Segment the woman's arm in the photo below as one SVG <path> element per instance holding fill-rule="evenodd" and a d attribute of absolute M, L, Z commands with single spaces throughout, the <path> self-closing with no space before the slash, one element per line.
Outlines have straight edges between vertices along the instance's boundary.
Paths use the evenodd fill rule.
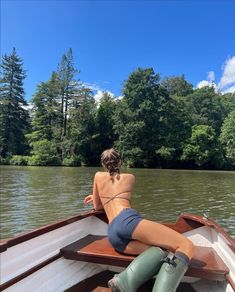
<path fill-rule="evenodd" d="M 84 200 L 84 204 L 86 204 L 86 205 L 92 202 L 93 200 L 93 195 L 87 195 Z"/>
<path fill-rule="evenodd" d="M 95 210 L 103 210 L 103 205 L 100 199 L 97 185 L 97 176 L 98 174 L 96 173 L 94 178 L 93 187 L 93 191 L 92 195 L 93 199 L 93 205 Z"/>

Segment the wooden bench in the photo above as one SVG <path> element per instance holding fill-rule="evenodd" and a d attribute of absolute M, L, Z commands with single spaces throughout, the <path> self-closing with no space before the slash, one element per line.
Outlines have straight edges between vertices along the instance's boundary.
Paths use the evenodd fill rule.
<path fill-rule="evenodd" d="M 110 244 L 106 236 L 89 235 L 61 249 L 61 253 L 66 259 L 82 261 L 95 263 L 116 266 L 127 267 L 134 258 L 134 256 L 121 254 L 114 250 Z M 225 280 L 226 276 L 229 272 L 227 267 L 222 260 L 212 248 L 208 247 L 202 247 L 196 246 L 195 255 L 192 260 L 189 268 L 185 275 L 188 276 L 213 280 L 218 280 L 220 281 Z"/>

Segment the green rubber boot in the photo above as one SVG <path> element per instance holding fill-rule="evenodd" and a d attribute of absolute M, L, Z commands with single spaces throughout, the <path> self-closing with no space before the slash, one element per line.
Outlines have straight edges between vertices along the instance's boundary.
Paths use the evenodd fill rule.
<path fill-rule="evenodd" d="M 180 282 L 188 268 L 189 261 L 188 257 L 184 254 L 178 251 L 179 257 L 175 254 L 172 259 L 168 258 L 167 259 L 163 264 L 156 278 L 154 286 L 152 292 L 175 292 Z"/>
<path fill-rule="evenodd" d="M 154 246 L 149 248 L 142 253 L 134 259 L 126 269 L 117 275 L 108 282 L 108 286 L 110 287 L 112 292 L 135 292 L 138 288 L 140 286 L 155 275 L 157 274 L 163 262 L 167 255 L 167 253 L 160 248 Z"/>

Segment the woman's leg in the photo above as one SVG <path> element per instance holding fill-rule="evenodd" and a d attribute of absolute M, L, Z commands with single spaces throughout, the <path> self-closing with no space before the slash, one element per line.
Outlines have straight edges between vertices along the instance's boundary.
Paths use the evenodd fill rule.
<path fill-rule="evenodd" d="M 167 253 L 160 248 L 155 246 L 151 246 L 153 247 L 149 247 L 132 261 L 128 267 L 123 271 L 110 280 L 108 284 L 112 291 L 117 292 L 134 292 L 144 283 L 158 273 L 162 265 L 163 261 L 166 257 Z M 134 242 L 136 248 L 138 246 L 138 242 Z"/>
<path fill-rule="evenodd" d="M 147 244 L 163 247 L 170 250 L 175 252 L 173 258 L 168 258 L 164 264 L 162 265 L 158 274 L 152 291 L 156 292 L 168 291 L 175 292 L 181 280 L 188 268 L 189 262 L 193 255 L 194 251 L 194 246 L 191 241 L 181 234 L 163 225 L 156 222 L 150 221 L 143 219 L 137 226 L 132 235 L 133 239 L 142 241 Z"/>
<path fill-rule="evenodd" d="M 133 240 L 129 242 L 129 243 L 123 252 L 123 253 L 133 255 L 138 255 L 140 254 L 150 247 L 150 245 L 144 243 L 137 240 Z"/>
<path fill-rule="evenodd" d="M 161 267 L 154 284 L 152 292 L 159 292 L 168 291 L 175 292 L 183 277 L 188 268 L 189 262 L 189 258 L 184 254 L 180 252 L 176 252 L 174 256 L 172 257 L 168 257 Z"/>
<path fill-rule="evenodd" d="M 194 246 L 192 242 L 183 235 L 159 223 L 143 219 L 137 226 L 132 235 L 132 239 L 140 241 L 148 245 L 152 245 L 161 247 L 174 252 L 177 251 L 181 252 L 187 255 L 190 260 L 193 256 L 194 250 Z"/>

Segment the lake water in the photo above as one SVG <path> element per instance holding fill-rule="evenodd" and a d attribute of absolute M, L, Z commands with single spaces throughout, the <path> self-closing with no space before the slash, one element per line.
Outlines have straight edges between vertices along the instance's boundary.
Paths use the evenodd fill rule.
<path fill-rule="evenodd" d="M 91 193 L 93 176 L 101 168 L 81 167 L 72 168 L 68 167 L 26 167 L 0 166 L 1 186 L 0 184 L 1 199 L 0 204 L 1 239 L 13 236 L 18 233 L 24 232 L 73 215 L 89 210 L 92 207 L 84 206 L 83 200 L 86 195 Z M 152 169 L 123 169 L 136 175 L 136 186 L 133 194 L 132 205 L 143 215 L 149 219 L 168 222 L 174 222 L 180 213 L 192 213 L 200 215 L 206 212 L 213 219 L 221 225 L 235 238 L 235 172 L 217 171 L 164 170 Z"/>

